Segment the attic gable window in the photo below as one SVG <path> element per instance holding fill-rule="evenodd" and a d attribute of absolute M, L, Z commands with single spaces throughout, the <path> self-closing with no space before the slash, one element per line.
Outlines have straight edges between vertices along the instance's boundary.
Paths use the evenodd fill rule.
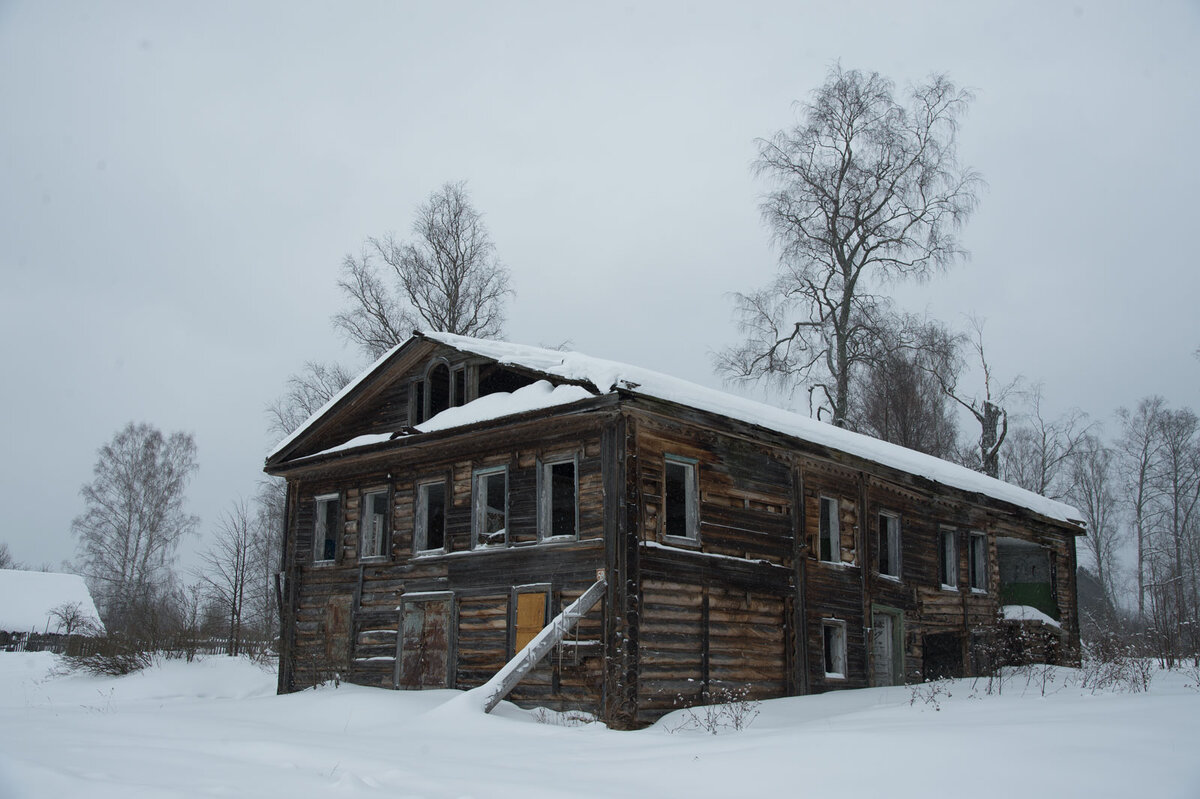
<path fill-rule="evenodd" d="M 339 544 L 340 508 L 340 494 L 330 494 L 314 497 L 315 515 L 313 542 L 313 562 L 333 562 L 336 558 Z"/>
<path fill-rule="evenodd" d="M 410 425 L 416 425 L 433 417 L 451 407 L 456 407 L 466 404 L 468 391 L 468 371 L 465 365 L 453 367 L 443 360 L 438 359 L 431 363 L 423 377 L 413 381 L 410 396 Z"/>

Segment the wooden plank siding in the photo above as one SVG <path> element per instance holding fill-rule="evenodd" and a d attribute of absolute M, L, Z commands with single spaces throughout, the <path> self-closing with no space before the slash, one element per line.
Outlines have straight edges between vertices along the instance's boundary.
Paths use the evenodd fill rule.
<path fill-rule="evenodd" d="M 495 385 L 524 384 L 537 376 L 500 369 L 428 341 L 397 362 L 391 383 L 364 388 L 355 408 L 337 411 L 332 427 L 317 430 L 297 446 L 296 458 L 272 469 L 288 478 L 283 566 L 280 691 L 295 690 L 333 676 L 378 687 L 398 687 L 397 648 L 423 631 L 417 614 L 402 629 L 401 607 L 414 602 L 446 602 L 447 680 L 452 687 L 468 689 L 488 681 L 516 651 L 517 600 L 522 590 L 543 592 L 551 618 L 606 573 L 605 599 L 588 613 L 572 636 L 522 680 L 508 698 L 520 705 L 591 711 L 616 728 L 638 728 L 699 697 L 748 686 L 751 699 L 864 687 L 886 679 L 921 680 L 933 665 L 971 672 L 977 634 L 996 625 L 1000 609 L 999 538 L 1017 539 L 1046 549 L 1063 626 L 1059 648 L 1069 662 L 1078 652 L 1074 538 L 1069 528 L 1008 505 L 744 423 L 619 390 L 578 404 L 450 430 L 408 436 L 355 452 L 318 454 L 322 448 L 363 433 L 397 428 L 407 417 L 411 382 L 434 357 L 488 372 Z M 578 535 L 574 538 L 542 542 L 538 531 L 540 464 L 566 459 L 577 464 Z M 506 547 L 471 548 L 475 473 L 499 467 L 507 474 Z M 440 479 L 446 483 L 444 551 L 416 553 L 419 485 Z M 360 557 L 360 504 L 366 491 L 388 490 L 390 510 L 383 557 Z M 314 563 L 317 497 L 336 494 L 340 499 L 334 559 Z M 688 535 L 667 535 L 666 478 L 676 487 L 682 472 L 694 478 Z M 880 515 L 899 519 L 899 575 L 880 575 Z M 987 536 L 986 589 L 971 590 L 968 541 L 974 532 Z M 844 630 L 844 676 L 826 675 L 824 625 Z M 947 530 L 955 535 L 957 587 L 942 587 L 939 569 L 940 536 Z M 834 501 L 839 535 L 827 559 L 821 559 L 822 497 Z M 881 613 L 897 628 L 887 647 L 873 643 L 871 626 Z M 876 650 L 891 658 L 892 670 L 874 662 Z"/>

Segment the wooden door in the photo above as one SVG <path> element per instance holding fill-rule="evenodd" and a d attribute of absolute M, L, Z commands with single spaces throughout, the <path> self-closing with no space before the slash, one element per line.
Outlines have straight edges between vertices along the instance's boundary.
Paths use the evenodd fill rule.
<path fill-rule="evenodd" d="M 874 684 L 878 686 L 896 685 L 895 618 L 889 613 L 876 611 L 872 615 L 872 636 Z"/>
<path fill-rule="evenodd" d="M 402 605 L 399 662 L 397 682 L 398 687 L 412 689 L 450 687 L 451 649 L 451 602 L 449 598 L 404 601 Z"/>
<path fill-rule="evenodd" d="M 546 623 L 546 603 L 547 595 L 542 592 L 517 593 L 516 620 L 514 642 L 514 654 L 521 651 L 544 627 Z"/>

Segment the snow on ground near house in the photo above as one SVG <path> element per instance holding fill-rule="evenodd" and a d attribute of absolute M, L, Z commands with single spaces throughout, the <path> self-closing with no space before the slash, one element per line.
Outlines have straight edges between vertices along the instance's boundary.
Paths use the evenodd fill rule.
<path fill-rule="evenodd" d="M 0 630 L 14 632 L 59 633 L 59 622 L 51 618 L 51 611 L 58 606 L 79 602 L 81 612 L 92 624 L 103 628 L 91 596 L 81 575 L 0 569 Z"/>
<path fill-rule="evenodd" d="M 1091 693 L 1059 683 L 1044 697 L 1039 686 L 1008 682 L 1002 696 L 982 696 L 982 686 L 959 680 L 937 710 L 920 702 L 910 706 L 912 691 L 902 686 L 769 701 L 748 730 L 718 734 L 671 730 L 683 722 L 678 712 L 648 730 L 622 734 L 597 725 L 566 727 L 537 722 L 536 715 L 503 703 L 491 717 L 479 713 L 455 691 L 398 692 L 345 685 L 275 697 L 274 675 L 242 660 L 218 657 L 191 664 L 173 661 L 124 678 L 51 675 L 59 659 L 47 653 L 0 653 L 0 797 L 334 797 L 687 797 L 781 795 L 926 798 L 932 794 L 964 792 L 974 799 L 990 797 L 1117 797 L 1151 795 L 1159 799 L 1200 797 L 1200 695 L 1181 673 L 1159 673 L 1149 694 Z"/>
<path fill-rule="evenodd" d="M 1002 608 L 1003 617 L 1007 620 L 1024 621 L 1038 621 L 1057 628 L 1061 628 L 1061 624 L 1050 616 L 1042 611 L 1031 606 L 1023 605 L 1004 605 Z"/>

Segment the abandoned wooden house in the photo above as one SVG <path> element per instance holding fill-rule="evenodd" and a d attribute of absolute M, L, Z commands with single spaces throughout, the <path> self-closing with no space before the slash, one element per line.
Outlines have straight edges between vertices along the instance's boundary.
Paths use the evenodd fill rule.
<path fill-rule="evenodd" d="M 708 692 L 747 687 L 756 699 L 896 683 L 978 671 L 984 641 L 1002 628 L 1040 629 L 1045 655 L 1071 660 L 1078 651 L 1074 537 L 1084 532 L 1074 509 L 958 466 L 788 412 L 639 368 L 570 353 L 434 333 L 418 334 L 384 356 L 268 455 L 265 470 L 287 479 L 279 691 L 297 690 L 335 674 L 357 683 L 395 688 L 476 687 L 490 679 L 573 601 L 582 615 L 578 624 L 534 646 L 543 656 L 509 694 L 517 704 L 592 711 L 615 727 L 636 727 Z"/>

